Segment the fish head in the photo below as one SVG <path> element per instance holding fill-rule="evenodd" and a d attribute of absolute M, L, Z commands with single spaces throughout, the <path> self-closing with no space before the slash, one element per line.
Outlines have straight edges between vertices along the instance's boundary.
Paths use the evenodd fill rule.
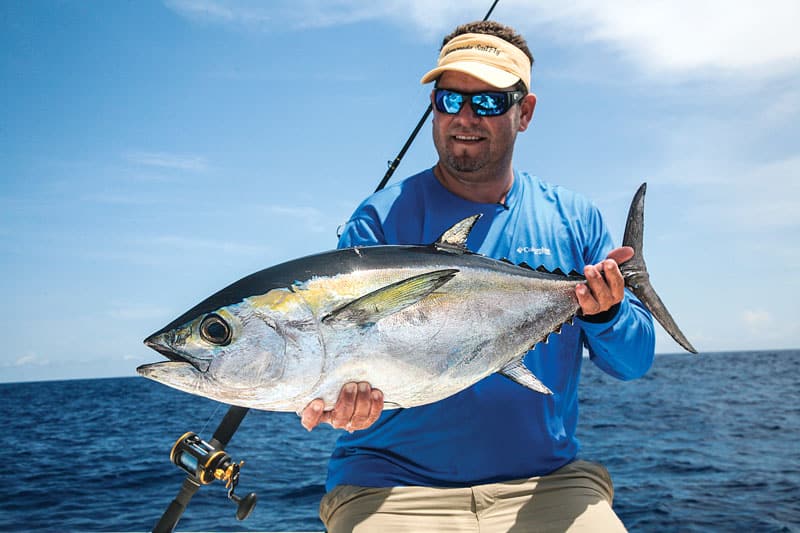
<path fill-rule="evenodd" d="M 137 368 L 137 372 L 143 376 L 183 391 L 230 403 L 232 398 L 242 399 L 257 390 L 268 387 L 272 379 L 277 379 L 282 374 L 285 361 L 286 340 L 275 320 L 261 309 L 256 308 L 246 300 L 237 304 L 225 306 L 205 312 L 187 320 L 185 315 L 145 339 L 144 343 L 166 357 L 171 361 L 148 364 Z"/>

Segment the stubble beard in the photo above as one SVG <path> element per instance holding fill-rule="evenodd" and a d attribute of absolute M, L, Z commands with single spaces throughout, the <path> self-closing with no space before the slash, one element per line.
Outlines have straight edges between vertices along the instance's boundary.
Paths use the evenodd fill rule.
<path fill-rule="evenodd" d="M 456 151 L 453 147 L 446 144 L 443 150 L 439 150 L 440 162 L 453 176 L 465 182 L 484 183 L 496 180 L 504 171 L 505 158 L 498 158 L 498 154 L 493 154 L 488 146 L 477 152 L 470 153 L 465 150 Z"/>
<path fill-rule="evenodd" d="M 439 155 L 440 164 L 456 177 L 466 182 L 480 183 L 495 180 L 499 174 L 503 174 L 506 155 L 494 153 L 493 146 L 496 146 L 497 140 L 490 133 L 480 129 L 444 131 L 438 129 L 438 125 L 434 118 L 434 144 Z M 478 146 L 468 149 L 455 143 L 451 138 L 456 135 L 474 135 L 486 139 Z M 500 139 L 502 143 L 507 143 L 511 148 L 507 155 L 510 165 L 510 159 L 517 133 L 511 133 L 508 139 Z M 479 148 L 476 152 L 475 148 Z"/>
<path fill-rule="evenodd" d="M 473 173 L 479 171 L 485 167 L 488 161 L 488 157 L 475 157 L 466 155 L 460 156 L 456 155 L 449 151 L 447 151 L 445 155 L 445 160 L 449 168 L 457 172 L 464 173 Z"/>
<path fill-rule="evenodd" d="M 488 146 L 484 146 L 481 150 L 477 151 L 464 149 L 464 147 L 458 146 L 453 146 L 452 141 L 446 138 L 443 139 L 435 139 L 441 162 L 452 173 L 461 175 L 462 179 L 466 179 L 470 181 L 477 179 L 480 181 L 480 171 L 484 170 L 490 164 L 491 154 Z"/>
<path fill-rule="evenodd" d="M 452 173 L 457 175 L 465 181 L 482 182 L 496 178 L 496 174 L 501 173 L 506 157 L 501 157 L 498 153 L 493 153 L 491 141 L 484 141 L 481 146 L 470 149 L 460 146 L 454 146 L 454 142 L 448 136 L 453 134 L 442 133 L 440 137 L 434 134 L 434 144 L 439 155 L 440 163 Z M 491 137 L 483 131 L 469 132 L 463 135 L 477 135 L 487 139 Z M 510 160 L 516 135 L 511 135 L 507 141 L 512 148 L 507 156 Z M 476 152 L 475 148 L 479 148 Z"/>

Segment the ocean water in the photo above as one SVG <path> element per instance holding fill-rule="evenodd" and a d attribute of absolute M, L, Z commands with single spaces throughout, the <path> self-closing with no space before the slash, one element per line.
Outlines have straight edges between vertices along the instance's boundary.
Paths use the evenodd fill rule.
<path fill-rule="evenodd" d="M 652 371 L 642 379 L 625 383 L 611 379 L 591 364 L 585 364 L 582 384 L 580 434 L 585 458 L 605 463 L 616 485 L 615 509 L 631 531 L 726 531 L 781 532 L 800 531 L 800 381 L 797 376 L 800 350 L 657 356 Z M 195 431 L 208 441 L 228 407 L 173 390 L 141 377 L 0 385 L 0 447 L 4 458 L 0 472 L 0 531 L 150 531 L 177 492 L 185 475 L 168 461 L 173 442 L 186 431 Z M 245 460 L 237 493 L 257 492 L 259 501 L 251 516 L 243 522 L 235 520 L 235 506 L 227 500 L 225 487 L 218 483 L 202 487 L 181 519 L 178 531 L 323 530 L 316 511 L 323 492 L 325 464 L 337 432 L 328 428 L 305 433 L 295 415 L 250 411 L 227 449 L 234 460 Z"/>

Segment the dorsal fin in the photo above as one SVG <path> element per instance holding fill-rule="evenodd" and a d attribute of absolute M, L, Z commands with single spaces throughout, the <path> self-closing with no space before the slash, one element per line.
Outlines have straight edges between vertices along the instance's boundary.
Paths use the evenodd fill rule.
<path fill-rule="evenodd" d="M 468 236 L 478 219 L 483 215 L 477 214 L 464 219 L 458 222 L 441 235 L 433 245 L 438 249 L 454 253 L 464 253 L 468 251 L 466 245 Z"/>

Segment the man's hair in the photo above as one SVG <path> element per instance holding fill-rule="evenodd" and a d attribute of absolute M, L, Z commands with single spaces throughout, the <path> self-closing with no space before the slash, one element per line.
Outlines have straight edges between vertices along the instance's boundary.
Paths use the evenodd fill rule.
<path fill-rule="evenodd" d="M 460 35 L 468 33 L 485 34 L 498 37 L 510 43 L 522 51 L 529 59 L 532 67 L 534 63 L 534 58 L 524 38 L 512 28 L 495 21 L 489 20 L 466 23 L 458 26 L 451 33 L 444 37 L 442 44 L 442 49 L 451 40 Z M 518 90 L 522 90 L 527 93 L 528 89 L 521 80 L 515 86 Z"/>
<path fill-rule="evenodd" d="M 534 62 L 534 58 L 528 47 L 526 40 L 511 27 L 501 24 L 495 21 L 488 20 L 467 23 L 459 26 L 443 39 L 442 48 L 451 40 L 460 35 L 467 33 L 472 33 L 492 35 L 505 40 L 521 50 L 529 58 L 532 67 Z"/>

